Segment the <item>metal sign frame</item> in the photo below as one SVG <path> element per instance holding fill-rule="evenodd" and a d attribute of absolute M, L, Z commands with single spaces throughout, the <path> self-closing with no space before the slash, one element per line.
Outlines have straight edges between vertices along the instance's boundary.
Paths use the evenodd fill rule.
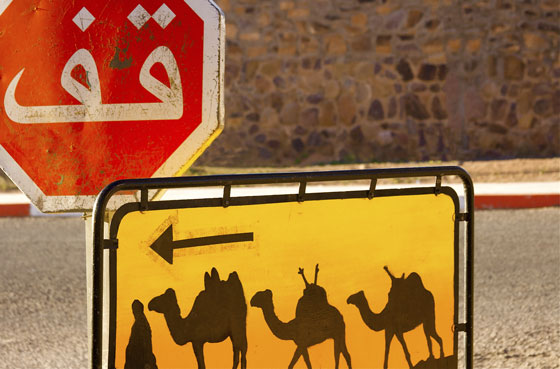
<path fill-rule="evenodd" d="M 109 288 L 110 301 L 116 301 L 116 255 L 118 247 L 117 233 L 121 221 L 125 215 L 131 212 L 202 207 L 221 207 L 290 202 L 297 202 L 334 199 L 351 199 L 432 194 L 444 194 L 451 197 L 455 206 L 454 233 L 455 262 L 454 293 L 454 347 L 458 350 L 458 332 L 465 332 L 465 349 L 466 368 L 471 369 L 473 365 L 474 249 L 474 196 L 473 183 L 468 173 L 463 168 L 452 166 L 437 167 L 380 169 L 319 172 L 253 174 L 121 180 L 108 185 L 99 195 L 96 201 L 93 214 L 93 249 L 92 304 L 93 310 L 90 323 L 92 328 L 90 340 L 92 352 L 90 364 L 92 368 L 103 368 L 102 343 L 103 339 L 104 281 L 104 255 L 108 256 Z M 196 187 L 223 187 L 223 196 L 218 198 L 148 201 L 148 191 Z M 299 193 L 235 197 L 231 197 L 231 187 L 249 185 L 272 185 L 274 184 L 299 184 Z M 370 180 L 369 189 L 337 192 L 306 193 L 307 183 L 356 181 L 357 180 Z M 410 188 L 376 189 L 377 179 L 412 178 L 435 177 L 435 185 Z M 107 227 L 108 203 L 115 194 L 123 191 L 139 193 L 139 201 L 123 204 L 112 216 Z M 108 362 L 109 368 L 113 368 L 115 356 L 116 302 L 109 305 L 109 345 Z M 464 188 L 465 212 L 460 211 L 458 195 L 451 187 L 442 186 L 442 178 L 447 176 L 457 176 L 462 180 Z M 459 251 L 464 251 L 464 285 L 459 285 Z M 464 321 L 460 321 L 459 308 L 459 288 L 463 288 L 465 307 Z M 459 222 L 465 222 L 465 250 L 459 249 Z"/>

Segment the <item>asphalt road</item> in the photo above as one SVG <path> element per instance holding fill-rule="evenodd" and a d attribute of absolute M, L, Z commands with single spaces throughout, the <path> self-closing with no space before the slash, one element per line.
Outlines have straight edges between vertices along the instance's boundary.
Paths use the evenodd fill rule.
<path fill-rule="evenodd" d="M 547 209 L 507 211 L 481 211 L 476 214 L 475 303 L 475 368 L 560 368 L 560 208 Z M 79 218 L 0 218 L 0 368 L 87 368 L 86 297 L 84 235 L 84 221 Z"/>

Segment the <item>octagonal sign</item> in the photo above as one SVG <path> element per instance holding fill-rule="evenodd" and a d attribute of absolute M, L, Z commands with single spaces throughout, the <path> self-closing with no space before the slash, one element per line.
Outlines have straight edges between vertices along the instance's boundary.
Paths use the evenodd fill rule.
<path fill-rule="evenodd" d="M 225 35 L 224 17 L 219 8 L 210 0 L 112 0 L 106 1 L 84 0 L 0 0 L 0 137 L 0 166 L 39 209 L 46 212 L 92 209 L 96 194 L 109 183 L 119 179 L 178 175 L 184 172 L 219 133 L 223 126 L 223 55 Z"/>

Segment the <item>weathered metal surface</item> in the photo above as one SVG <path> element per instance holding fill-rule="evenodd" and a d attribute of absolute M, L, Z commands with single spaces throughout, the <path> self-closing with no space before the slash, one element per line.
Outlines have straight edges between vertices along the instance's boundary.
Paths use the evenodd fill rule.
<path fill-rule="evenodd" d="M 183 173 L 220 132 L 223 124 L 223 73 L 225 29 L 223 14 L 211 0 L 146 0 L 76 1 L 0 0 L 0 142 L 0 165 L 39 209 L 46 212 L 88 210 L 92 208 L 96 194 L 108 184 L 118 179 L 174 176 Z"/>
<path fill-rule="evenodd" d="M 473 202 L 472 183 L 465 171 L 455 167 L 258 175 L 244 175 L 128 181 L 113 184 L 102 192 L 97 203 L 94 216 L 94 305 L 93 367 L 101 367 L 101 346 L 107 347 L 108 368 L 145 367 L 176 368 L 232 366 L 236 368 L 322 367 L 415 368 L 438 367 L 447 368 L 472 367 L 472 312 Z M 224 198 L 184 199 L 127 203 L 117 210 L 106 229 L 103 221 L 104 205 L 117 191 L 206 186 L 224 186 Z M 231 186 L 299 182 L 299 190 L 293 194 L 259 195 L 244 197 L 231 196 Z M 409 189 L 374 189 L 378 178 L 434 176 L 434 186 Z M 309 182 L 371 180 L 364 189 L 345 192 L 307 192 Z M 464 180 L 466 209 L 460 210 L 457 193 L 442 184 L 442 177 L 456 174 Z M 462 245 L 459 236 L 459 222 L 466 222 L 467 237 Z M 103 249 L 108 255 L 105 278 L 101 275 Z M 109 315 L 109 328 L 103 332 L 100 324 L 104 313 Z M 461 308 L 460 297 L 466 302 Z"/>

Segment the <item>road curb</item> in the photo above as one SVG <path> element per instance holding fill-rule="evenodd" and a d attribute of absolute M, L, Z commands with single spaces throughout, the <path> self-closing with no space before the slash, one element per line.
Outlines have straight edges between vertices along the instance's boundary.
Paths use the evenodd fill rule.
<path fill-rule="evenodd" d="M 495 195 L 486 194 L 482 195 L 475 195 L 475 210 L 505 209 L 523 209 L 549 207 L 560 206 L 560 194 L 529 194 L 517 195 L 513 194 L 501 195 Z M 55 214 L 46 214 L 42 213 L 36 209 L 29 203 L 6 203 L 0 205 L 0 217 L 17 217 L 40 216 L 54 215 L 55 216 L 79 216 L 81 213 Z"/>
<path fill-rule="evenodd" d="M 538 208 L 545 207 L 560 206 L 560 194 L 534 194 L 530 195 L 475 195 L 475 209 L 479 210 L 490 209 L 515 209 Z"/>
<path fill-rule="evenodd" d="M 23 203 L 17 203 L 15 204 L 0 204 L 0 217 L 23 217 L 31 215 L 31 205 Z"/>

